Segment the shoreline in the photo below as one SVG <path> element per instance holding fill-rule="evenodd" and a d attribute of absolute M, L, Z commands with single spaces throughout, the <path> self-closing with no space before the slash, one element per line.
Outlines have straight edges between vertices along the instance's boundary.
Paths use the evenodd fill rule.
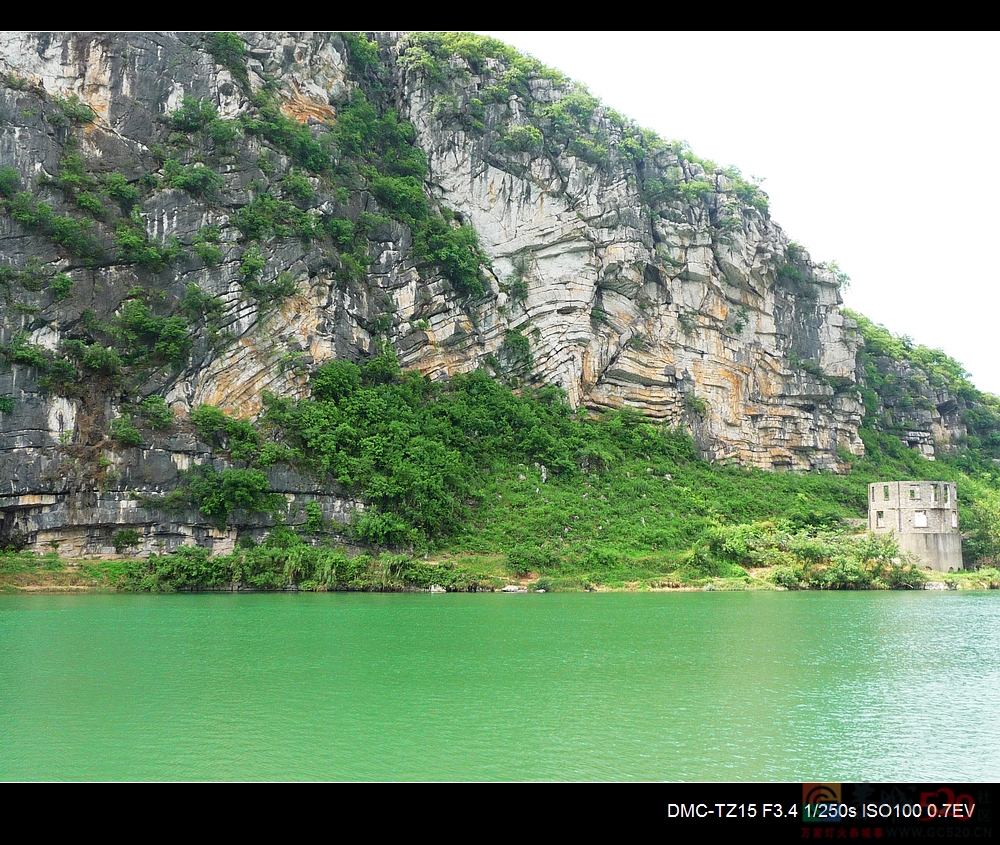
<path fill-rule="evenodd" d="M 516 577 L 497 572 L 481 572 L 479 577 L 457 585 L 422 585 L 401 580 L 386 581 L 383 573 L 368 572 L 369 577 L 328 585 L 291 582 L 278 586 L 256 586 L 240 582 L 178 585 L 160 582 L 139 586 L 130 585 L 113 576 L 115 568 L 137 564 L 136 560 L 122 556 L 104 556 L 100 559 L 73 564 L 44 556 L 27 562 L 22 555 L 18 571 L 0 571 L 0 595 L 169 592 L 204 593 L 280 593 L 317 592 L 424 593 L 454 592 L 475 593 L 498 593 L 511 586 L 518 587 L 518 594 L 540 592 L 817 592 L 843 591 L 809 584 L 788 588 L 768 580 L 774 568 L 749 570 L 745 577 L 712 577 L 698 579 L 699 583 L 685 583 L 679 578 L 639 579 L 618 583 L 589 582 L 582 572 L 575 576 L 562 573 L 559 581 L 544 573 L 532 572 Z M 923 584 L 902 588 L 911 591 L 937 591 L 942 592 L 999 589 L 1000 585 L 986 573 L 981 577 L 975 569 L 954 573 L 923 571 Z M 855 587 L 854 590 L 883 591 L 891 589 L 881 583 Z M 432 567 L 440 566 L 443 561 L 425 562 Z"/>

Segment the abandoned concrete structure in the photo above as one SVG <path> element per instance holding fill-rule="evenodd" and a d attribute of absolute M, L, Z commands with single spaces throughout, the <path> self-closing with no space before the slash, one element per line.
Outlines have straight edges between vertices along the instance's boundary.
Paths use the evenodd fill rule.
<path fill-rule="evenodd" d="M 869 530 L 878 534 L 895 533 L 902 551 L 911 552 L 922 565 L 938 571 L 957 571 L 963 569 L 963 563 L 958 520 L 956 484 L 947 482 L 915 481 L 876 482 L 869 485 Z"/>

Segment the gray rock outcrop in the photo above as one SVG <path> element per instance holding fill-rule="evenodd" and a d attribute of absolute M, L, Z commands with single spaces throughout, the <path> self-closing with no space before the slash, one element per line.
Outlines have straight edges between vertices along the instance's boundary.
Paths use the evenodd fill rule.
<path fill-rule="evenodd" d="M 384 337 L 403 364 L 439 380 L 486 365 L 507 376 L 559 385 L 573 404 L 595 411 L 628 406 L 657 421 L 690 427 L 704 456 L 771 469 L 840 469 L 846 456 L 862 454 L 855 357 L 860 341 L 853 322 L 842 314 L 836 276 L 816 265 L 768 216 L 765 196 L 733 171 L 718 170 L 676 147 L 652 140 L 557 75 L 519 69 L 505 55 L 442 60 L 420 39 L 380 33 L 364 62 L 353 56 L 351 42 L 336 34 L 242 32 L 234 42 L 197 34 L 15 33 L 0 33 L 0 170 L 18 177 L 5 188 L 6 213 L 0 213 L 0 249 L 5 295 L 0 330 L 7 362 L 0 375 L 0 508 L 5 536 L 22 535 L 34 548 L 78 555 L 108 550 L 122 525 L 139 528 L 145 553 L 192 540 L 228 549 L 238 532 L 264 532 L 270 518 L 236 514 L 235 525 L 220 530 L 195 510 L 161 511 L 148 505 L 177 486 L 179 473 L 196 464 L 232 465 L 225 452 L 199 439 L 187 416 L 203 403 L 252 420 L 268 391 L 282 397 L 306 397 L 309 373 L 330 358 L 370 358 Z M 486 258 L 481 296 L 458 291 L 441 268 L 420 259 L 405 218 L 383 214 L 371 179 L 347 191 L 295 160 L 294 144 L 324 146 L 345 105 L 359 89 L 409 123 L 426 158 L 425 198 L 455 221 L 473 227 Z M 269 484 L 289 500 L 289 521 L 304 521 L 304 502 L 319 501 L 325 517 L 342 526 L 362 503 L 296 472 L 272 469 Z M 122 377 L 110 364 L 77 364 L 81 379 L 60 387 L 51 362 L 71 359 L 71 341 L 79 358 L 94 347 L 148 343 L 149 352 Z M 368 222 L 365 271 L 354 274 L 329 219 Z M 178 419 L 167 431 L 141 425 L 140 401 L 161 396 Z M 112 437 L 112 423 L 131 416 L 139 427 L 141 446 Z M 187 339 L 168 346 L 164 321 L 181 313 L 188 322 Z M 308 133 L 293 137 L 267 114 L 267 102 Z M 185 129 L 175 115 L 198 101 L 212 107 Z M 273 201 L 265 230 L 252 234 L 262 197 Z M 142 315 L 159 322 L 144 341 Z M 564 136 L 561 120 L 583 134 Z M 129 336 L 123 313 L 138 326 Z"/>

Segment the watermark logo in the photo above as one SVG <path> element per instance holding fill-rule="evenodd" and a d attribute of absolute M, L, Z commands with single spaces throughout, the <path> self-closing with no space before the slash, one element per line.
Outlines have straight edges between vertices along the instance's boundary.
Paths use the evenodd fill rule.
<path fill-rule="evenodd" d="M 802 793 L 803 815 L 802 822 L 827 822 L 840 821 L 843 817 L 842 789 L 840 783 L 804 783 Z"/>

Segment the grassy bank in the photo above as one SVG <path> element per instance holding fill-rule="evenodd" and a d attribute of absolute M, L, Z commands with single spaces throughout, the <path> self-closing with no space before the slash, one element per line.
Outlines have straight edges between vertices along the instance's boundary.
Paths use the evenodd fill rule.
<path fill-rule="evenodd" d="M 627 410 L 595 417 L 571 411 L 562 394 L 551 388 L 525 389 L 519 394 L 482 371 L 441 384 L 401 371 L 392 356 L 386 353 L 360 367 L 343 361 L 324 365 L 312 376 L 312 397 L 296 402 L 270 397 L 256 427 L 203 405 L 192 415 L 202 437 L 230 457 L 233 467 L 220 472 L 196 467 L 181 487 L 151 505 L 195 507 L 220 526 L 237 518 L 240 510 L 274 510 L 280 524 L 261 546 L 243 535 L 234 554 L 212 557 L 205 549 L 189 548 L 139 561 L 123 557 L 84 561 L 72 568 L 57 558 L 10 553 L 0 558 L 0 583 L 6 591 L 38 588 L 148 591 L 249 589 L 268 590 L 493 590 L 515 583 L 548 590 L 621 589 L 907 589 L 921 587 L 930 575 L 902 556 L 892 536 L 865 536 L 868 483 L 887 479 L 956 481 L 967 565 L 992 565 L 996 559 L 999 498 L 992 457 L 973 446 L 930 463 L 890 433 L 862 428 L 867 457 L 854 460 L 848 473 L 775 473 L 703 462 L 686 432 L 654 424 Z M 303 525 L 280 525 L 282 499 L 267 491 L 263 469 L 278 461 L 292 464 L 370 503 L 349 529 L 354 544 L 368 547 L 368 553 L 353 557 L 331 543 L 332 529 L 315 506 Z M 955 584 L 996 583 L 992 569 L 977 576 L 954 576 Z"/>
<path fill-rule="evenodd" d="M 775 556 L 785 555 L 785 562 L 757 560 L 755 566 L 726 565 L 707 575 L 688 560 L 670 562 L 654 556 L 633 559 L 611 571 L 588 566 L 543 567 L 542 571 L 519 568 L 507 556 L 466 553 L 437 555 L 419 559 L 397 554 L 365 555 L 348 558 L 341 550 L 304 544 L 266 545 L 225 556 L 210 556 L 205 550 L 192 547 L 170 554 L 137 559 L 120 556 L 67 562 L 52 554 L 10 553 L 0 556 L 0 593 L 67 592 L 284 591 L 367 591 L 392 592 L 443 589 L 450 592 L 496 591 L 510 585 L 544 591 L 649 590 L 920 589 L 932 581 L 951 589 L 1000 589 L 1000 570 L 991 568 L 948 574 L 920 570 L 904 562 L 873 559 L 860 566 L 853 562 L 858 558 L 843 557 L 797 565 L 794 556 L 777 537 L 768 552 Z M 823 547 L 823 539 L 784 538 L 813 545 L 813 550 Z M 862 538 L 854 544 L 870 542 Z"/>
<path fill-rule="evenodd" d="M 428 589 L 489 590 L 520 582 L 546 589 L 773 588 L 850 589 L 919 588 L 928 575 L 900 554 L 892 537 L 865 536 L 868 483 L 887 480 L 934 480 L 956 482 L 966 566 L 996 566 L 1000 552 L 1000 400 L 978 392 L 960 375 L 961 367 L 941 353 L 913 347 L 864 321 L 866 378 L 861 391 L 869 412 L 861 431 L 866 457 L 850 460 L 848 473 L 774 473 L 702 461 L 687 431 L 651 423 L 629 409 L 596 416 L 571 409 L 562 393 L 553 387 L 512 384 L 484 369 L 437 384 L 413 372 L 403 372 L 389 348 L 363 365 L 333 360 L 312 373 L 310 398 L 294 400 L 265 395 L 265 410 L 255 425 L 202 405 L 191 416 L 201 438 L 229 459 L 229 468 L 193 467 L 170 495 L 146 502 L 147 506 L 195 508 L 220 527 L 238 522 L 240 512 L 272 512 L 280 524 L 261 546 L 242 535 L 233 555 L 213 557 L 196 548 L 139 561 L 123 558 L 84 562 L 72 570 L 53 558 L 30 559 L 17 553 L 0 558 L 0 583 L 13 590 L 46 583 L 53 587 L 140 590 L 228 589 L 234 583 L 249 589 L 364 590 Z M 344 527 L 325 524 L 319 506 L 311 502 L 305 523 L 292 527 L 281 524 L 285 500 L 267 489 L 266 467 L 287 463 L 368 504 L 348 529 L 353 544 L 370 550 L 354 558 L 329 540 Z M 957 396 L 968 432 L 964 442 L 930 462 L 894 434 L 896 417 L 918 407 L 931 386 Z M 894 371 L 917 372 L 924 376 L 890 377 Z M 974 576 L 956 576 L 961 583 L 977 583 Z"/>

